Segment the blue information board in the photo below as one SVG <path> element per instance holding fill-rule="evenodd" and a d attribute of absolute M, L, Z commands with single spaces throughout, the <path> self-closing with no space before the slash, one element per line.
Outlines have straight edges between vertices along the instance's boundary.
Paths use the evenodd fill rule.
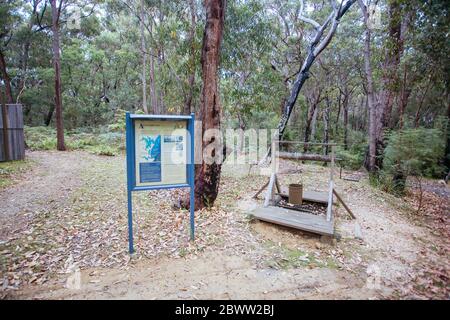
<path fill-rule="evenodd" d="M 133 225 L 132 192 L 150 190 L 180 188 L 190 188 L 190 238 L 194 240 L 195 225 L 194 219 L 194 129 L 195 117 L 193 113 L 188 116 L 156 115 L 141 115 L 126 113 L 126 146 L 127 168 L 128 215 L 129 253 L 134 253 L 133 238 Z"/>

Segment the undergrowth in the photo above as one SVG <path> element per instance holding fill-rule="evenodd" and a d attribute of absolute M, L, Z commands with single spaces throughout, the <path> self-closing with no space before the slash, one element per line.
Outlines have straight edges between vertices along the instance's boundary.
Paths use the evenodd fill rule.
<path fill-rule="evenodd" d="M 90 129 L 83 128 L 78 130 L 70 131 L 65 134 L 65 142 L 67 150 L 85 150 L 94 154 L 108 156 L 114 156 L 120 154 L 125 148 L 125 135 L 121 130 L 117 131 L 110 131 L 109 126 L 108 128 Z M 25 137 L 28 148 L 32 150 L 56 150 L 56 131 L 54 128 L 44 127 L 29 127 L 25 126 Z"/>

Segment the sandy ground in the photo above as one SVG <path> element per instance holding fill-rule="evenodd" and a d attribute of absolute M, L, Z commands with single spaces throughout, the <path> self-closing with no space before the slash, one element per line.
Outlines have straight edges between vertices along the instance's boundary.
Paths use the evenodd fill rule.
<path fill-rule="evenodd" d="M 62 205 L 62 202 L 67 201 L 71 191 L 79 187 L 81 182 L 77 173 L 81 171 L 87 163 L 81 159 L 79 154 L 69 152 L 64 153 L 38 152 L 34 152 L 27 155 L 31 160 L 36 163 L 32 170 L 22 176 L 21 182 L 12 186 L 0 193 L 0 201 L 1 205 L 0 210 L 0 241 L 5 241 L 5 239 L 28 225 L 27 221 L 36 212 L 44 208 L 48 209 L 55 208 Z"/>
<path fill-rule="evenodd" d="M 265 181 L 265 177 L 246 176 L 248 169 L 238 177 L 234 168 L 224 169 L 222 193 L 215 207 L 208 212 L 199 213 L 198 239 L 194 245 L 187 240 L 186 219 L 167 205 L 155 209 L 149 198 L 166 199 L 173 194 L 155 193 L 141 196 L 136 205 L 141 209 L 149 207 L 154 217 L 139 217 L 137 236 L 139 254 L 130 259 L 126 253 L 126 219 L 121 206 L 125 207 L 123 157 L 105 158 L 81 152 L 32 152 L 27 155 L 35 162 L 34 168 L 23 176 L 20 182 L 0 192 L 0 252 L 8 258 L 0 260 L 3 298 L 37 299 L 347 299 L 424 298 L 412 290 L 422 258 L 424 248 L 439 239 L 428 228 L 412 221 L 406 213 L 410 210 L 404 203 L 370 187 L 364 179 L 359 183 L 337 180 L 337 188 L 357 217 L 357 221 L 349 219 L 342 207 L 336 207 L 339 242 L 248 219 L 248 210 L 261 203 L 250 198 Z M 64 232 L 46 229 L 46 234 L 41 236 L 42 241 L 70 241 L 63 249 L 50 248 L 62 256 L 56 262 L 46 263 L 50 255 L 46 250 L 17 250 L 32 235 L 34 239 L 39 236 L 27 231 L 43 223 L 54 225 L 56 220 Z M 281 176 L 282 184 L 300 180 L 314 190 L 326 189 L 328 169 L 318 166 L 301 166 L 302 173 Z M 66 226 L 78 223 L 78 214 L 92 218 L 86 225 L 76 225 L 75 233 Z M 30 270 L 29 263 L 40 266 L 37 281 Z M 37 218 L 40 212 L 51 212 L 44 222 Z M 102 198 L 101 192 L 104 185 L 108 186 L 108 194 Z M 448 267 L 448 260 L 439 256 L 440 262 Z M 93 243 L 97 249 L 90 255 L 84 252 L 90 252 Z M 153 239 L 145 229 L 152 230 Z M 96 251 L 102 251 L 102 261 Z M 96 232 L 86 235 L 88 229 Z M 175 229 L 179 235 L 171 236 Z M 98 171 L 106 174 L 96 176 Z"/>

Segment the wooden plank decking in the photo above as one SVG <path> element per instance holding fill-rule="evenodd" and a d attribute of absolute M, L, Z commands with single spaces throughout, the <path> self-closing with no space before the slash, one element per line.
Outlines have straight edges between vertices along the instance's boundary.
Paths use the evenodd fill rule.
<path fill-rule="evenodd" d="M 328 203 L 328 192 L 307 191 L 305 189 L 303 192 L 303 200 L 311 202 L 320 203 L 327 205 Z M 288 188 L 286 187 L 281 187 L 281 193 L 277 193 L 284 198 L 288 198 Z M 333 200 L 333 204 L 335 204 L 336 203 L 334 197 Z"/>
<path fill-rule="evenodd" d="M 334 223 L 333 219 L 327 222 L 325 217 L 296 211 L 278 207 L 269 206 L 267 207 L 259 207 L 253 210 L 251 213 L 256 219 L 297 229 L 322 235 L 333 236 L 334 234 Z"/>

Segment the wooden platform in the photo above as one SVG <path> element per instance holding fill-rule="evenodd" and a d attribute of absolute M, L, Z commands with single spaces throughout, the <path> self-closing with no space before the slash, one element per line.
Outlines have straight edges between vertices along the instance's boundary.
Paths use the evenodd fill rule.
<path fill-rule="evenodd" d="M 311 202 L 319 203 L 327 205 L 328 203 L 328 192 L 307 191 L 305 189 L 303 192 L 303 200 Z M 288 188 L 282 186 L 279 195 L 284 198 L 288 198 Z M 335 204 L 336 203 L 334 197 L 333 200 L 333 204 Z"/>
<path fill-rule="evenodd" d="M 259 207 L 253 210 L 251 213 L 256 219 L 301 230 L 322 235 L 333 236 L 334 234 L 334 220 L 326 221 L 326 217 L 296 211 L 278 207 L 271 206 L 267 207 Z"/>

